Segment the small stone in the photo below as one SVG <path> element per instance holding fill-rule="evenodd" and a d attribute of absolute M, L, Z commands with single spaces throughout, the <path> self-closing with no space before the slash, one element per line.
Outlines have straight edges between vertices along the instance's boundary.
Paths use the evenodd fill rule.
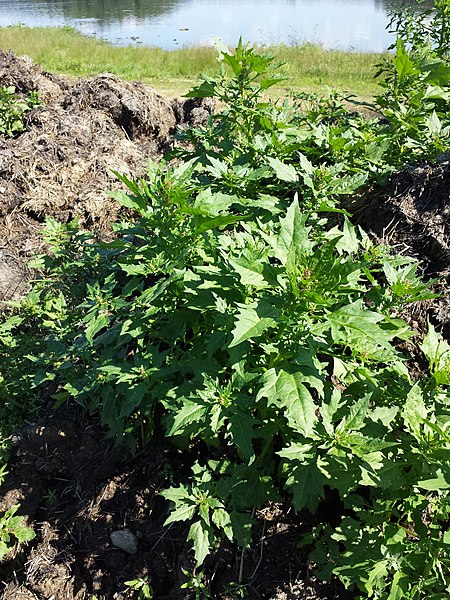
<path fill-rule="evenodd" d="M 131 555 L 136 553 L 138 548 L 138 542 L 136 537 L 131 531 L 127 530 L 119 530 L 111 533 L 110 538 L 113 545 L 118 548 Z"/>

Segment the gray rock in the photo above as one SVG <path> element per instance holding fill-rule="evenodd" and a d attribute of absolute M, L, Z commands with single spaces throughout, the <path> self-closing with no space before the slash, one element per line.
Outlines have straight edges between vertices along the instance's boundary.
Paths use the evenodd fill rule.
<path fill-rule="evenodd" d="M 113 545 L 118 548 L 131 555 L 136 553 L 138 548 L 138 543 L 137 538 L 131 531 L 127 530 L 119 530 L 111 533 L 110 538 Z"/>

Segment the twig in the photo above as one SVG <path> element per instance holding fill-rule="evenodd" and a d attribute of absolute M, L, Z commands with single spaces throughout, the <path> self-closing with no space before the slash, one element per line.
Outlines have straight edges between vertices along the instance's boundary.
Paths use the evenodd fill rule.
<path fill-rule="evenodd" d="M 250 579 L 252 581 L 256 575 L 263 558 L 264 543 L 266 522 L 264 520 L 263 522 L 263 528 L 261 537 L 260 542 L 260 556 L 257 564 L 254 570 Z"/>
<path fill-rule="evenodd" d="M 166 530 L 163 533 L 158 539 L 152 547 L 150 551 L 151 552 L 155 549 L 164 538 L 170 530 L 172 527 L 174 523 L 170 523 Z"/>
<path fill-rule="evenodd" d="M 239 570 L 238 583 L 241 584 L 242 582 L 243 574 L 244 558 L 245 552 L 245 548 L 243 548 L 242 551 L 240 561 Z"/>

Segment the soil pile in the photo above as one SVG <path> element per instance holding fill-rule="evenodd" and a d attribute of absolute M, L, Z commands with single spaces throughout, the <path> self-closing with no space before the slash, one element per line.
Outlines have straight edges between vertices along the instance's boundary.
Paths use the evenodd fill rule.
<path fill-rule="evenodd" d="M 0 300 L 13 298 L 23 293 L 29 259 L 42 249 L 41 229 L 45 218 L 50 216 L 63 221 L 78 217 L 80 224 L 103 236 L 119 211 L 117 203 L 108 196 L 108 191 L 122 187 L 113 170 L 132 178 L 144 175 L 149 159 L 158 159 L 166 149 L 177 124 L 204 119 L 212 110 L 212 105 L 190 100 L 171 103 L 156 92 L 143 84 L 125 82 L 110 74 L 103 74 L 87 80 L 73 81 L 44 72 L 27 57 L 18 57 L 0 51 L 0 85 L 13 85 L 19 93 L 38 92 L 43 104 L 28 114 L 25 133 L 11 140 L 0 135 L 0 226 L 2 233 L 0 244 Z"/>
<path fill-rule="evenodd" d="M 163 525 L 167 515 L 167 504 L 158 492 L 167 485 L 174 471 L 188 471 L 182 455 L 161 439 L 155 439 L 150 447 L 134 460 L 125 461 L 123 453 L 104 438 L 103 433 L 93 421 L 80 414 L 76 406 L 65 405 L 62 409 L 22 428 L 14 437 L 11 474 L 0 492 L 0 513 L 15 503 L 21 503 L 21 514 L 26 514 L 37 534 L 36 539 L 25 547 L 0 569 L 0 580 L 6 581 L 2 600 L 92 600 L 124 600 L 137 598 L 137 592 L 126 586 L 125 581 L 148 577 L 154 590 L 154 598 L 160 600 L 186 600 L 194 597 L 191 591 L 180 588 L 188 579 L 183 571 L 193 572 L 195 566 L 190 547 L 186 540 L 189 524 L 175 523 L 165 529 Z M 205 568 L 214 574 L 212 582 L 213 597 L 228 600 L 242 597 L 232 590 L 241 575 L 246 583 L 247 598 L 282 600 L 346 600 L 354 597 L 339 586 L 321 584 L 311 575 L 305 551 L 295 550 L 301 533 L 313 526 L 310 519 L 290 514 L 283 505 L 273 504 L 258 512 L 255 539 L 260 541 L 242 555 L 224 544 L 216 555 L 208 558 Z M 136 545 L 129 553 L 113 540 L 124 530 Z M 329 511 L 333 514 L 333 504 L 330 500 Z"/>
<path fill-rule="evenodd" d="M 44 71 L 27 56 L 16 57 L 12 52 L 4 52 L 0 50 L 0 86 L 14 86 L 17 92 L 25 94 L 31 91 L 38 91 L 40 97 L 43 102 L 47 103 L 54 100 L 70 87 L 70 82 L 64 78 Z"/>

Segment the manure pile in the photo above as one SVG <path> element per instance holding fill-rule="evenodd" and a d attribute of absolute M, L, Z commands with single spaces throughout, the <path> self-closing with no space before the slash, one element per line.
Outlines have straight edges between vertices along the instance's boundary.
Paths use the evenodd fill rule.
<path fill-rule="evenodd" d="M 46 217 L 50 216 L 62 221 L 78 218 L 81 224 L 99 235 L 105 234 L 120 208 L 107 192 L 123 187 L 112 169 L 133 179 L 144 175 L 149 159 L 157 159 L 168 149 L 172 134 L 179 123 L 205 120 L 213 108 L 210 104 L 190 100 L 170 102 L 149 87 L 137 82 L 125 82 L 110 74 L 74 81 L 45 72 L 28 57 L 19 57 L 0 51 L 0 86 L 14 86 L 18 93 L 38 92 L 42 105 L 28 113 L 25 132 L 14 138 L 0 137 L 0 301 L 17 297 L 25 290 L 27 277 L 27 262 L 44 248 L 40 232 Z"/>

